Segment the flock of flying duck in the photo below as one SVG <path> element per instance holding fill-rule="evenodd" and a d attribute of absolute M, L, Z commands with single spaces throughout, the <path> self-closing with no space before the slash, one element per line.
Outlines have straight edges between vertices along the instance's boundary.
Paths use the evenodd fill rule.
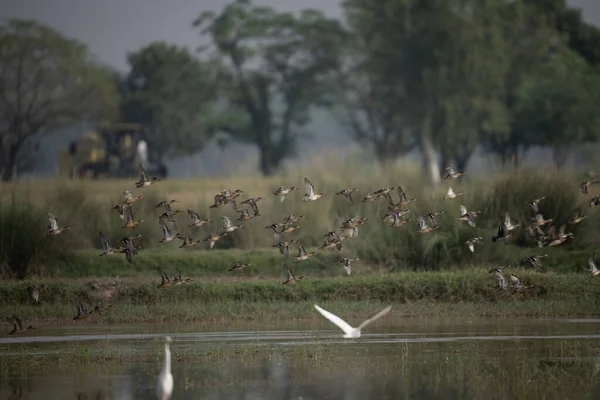
<path fill-rule="evenodd" d="M 290 245 L 296 244 L 298 256 L 292 257 L 292 261 L 304 261 L 323 250 L 342 250 L 343 241 L 357 236 L 359 227 L 367 221 L 367 217 L 353 217 L 342 223 L 339 229 L 323 234 L 323 245 L 315 251 L 309 252 L 295 239 L 285 240 L 281 238 L 299 228 L 298 222 L 305 216 L 292 213 L 280 223 L 273 223 L 264 228 L 272 230 L 276 241 L 273 246 L 278 248 L 285 259 L 289 259 Z M 185 212 L 171 207 L 177 200 L 159 202 L 155 207 L 166 209 L 157 219 L 163 236 L 159 242 L 166 243 L 178 239 L 183 241 L 179 248 L 190 248 L 206 242 L 212 250 L 217 241 L 244 226 L 240 224 L 235 224 L 226 216 L 222 216 L 222 227 L 220 231 L 212 232 L 200 241 L 180 233 L 175 216 Z M 567 226 L 580 223 L 586 218 L 577 210 L 571 220 L 557 228 L 552 219 L 546 219 L 539 211 L 539 203 L 546 198 L 541 197 L 528 202 L 532 212 L 531 222 L 526 228 L 538 247 L 557 246 L 574 237 L 573 233 L 567 232 Z M 412 211 L 404 208 L 416 199 L 407 197 L 400 185 L 367 193 L 361 201 L 367 203 L 383 198 L 388 202 L 387 212 L 381 219 L 391 228 L 399 228 L 412 220 L 406 215 Z M 240 204 L 247 204 L 249 208 L 238 208 L 237 199 L 245 193 L 241 189 L 221 191 L 214 196 L 214 203 L 209 208 L 219 208 L 229 204 L 239 214 L 237 221 L 247 221 L 261 216 L 257 203 L 264 198 L 258 197 L 245 199 Z M 101 230 L 98 234 L 104 250 L 99 256 L 109 256 L 123 252 L 130 263 L 134 263 L 140 247 L 136 242 L 142 234 L 126 236 L 119 241 L 123 246 L 113 247 Z M 124 201 L 113 207 L 124 221 L 121 229 L 132 230 L 145 221 L 134 219 L 133 205 L 146 197 L 134 195 L 129 191 L 124 191 Z M 518 275 L 505 273 L 502 266 L 496 266 L 488 272 L 495 273 L 500 290 L 518 291 L 529 288 Z M 507 212 L 499 223 L 496 235 L 491 238 L 493 242 L 506 242 L 521 225 L 513 221 Z M 440 229 L 437 218 L 444 210 L 418 217 L 418 233 L 428 233 Z M 97 303 L 93 309 L 87 311 L 79 298 L 75 300 L 76 314 L 74 320 L 84 319 L 95 313 L 100 314 L 114 306 Z M 161 277 L 160 289 L 191 282 L 190 278 L 183 279 L 179 270 L 172 278 L 159 267 L 154 267 Z M 477 218 L 482 212 L 469 210 L 461 204 L 459 219 L 475 229 Z M 149 178 L 143 166 L 138 165 L 139 181 L 135 183 L 136 188 L 147 188 L 161 180 L 157 177 Z M 304 177 L 306 191 L 302 202 L 317 201 L 327 194 L 317 192 L 311 181 Z M 47 235 L 58 235 L 70 229 L 70 226 L 60 226 L 57 217 L 50 213 Z M 190 219 L 189 228 L 197 228 L 211 223 L 210 218 L 205 218 L 189 208 L 187 212 Z M 522 263 L 529 264 L 540 272 L 545 272 L 542 260 L 546 254 L 528 256 Z M 294 274 L 286 262 L 283 266 L 285 277 L 283 284 L 295 284 L 306 278 Z M 290 193 L 298 189 L 294 186 L 281 186 L 273 193 L 282 203 Z M 34 327 L 24 328 L 21 320 L 16 315 L 7 319 L 13 326 L 12 334 L 24 332 Z M 334 194 L 342 196 L 351 205 L 355 204 L 353 194 L 359 190 L 355 188 L 344 188 Z M 347 275 L 351 275 L 351 263 L 360 259 L 345 256 L 335 263 L 343 266 Z M 39 293 L 43 285 L 33 285 L 27 288 L 29 298 L 36 304 L 39 300 Z M 484 237 L 474 236 L 464 242 L 471 252 L 475 252 L 475 246 L 484 243 Z M 466 174 L 449 167 L 445 169 L 444 179 L 452 181 Z M 600 179 L 595 178 L 580 184 L 580 192 L 587 194 L 590 185 L 600 183 Z M 597 276 L 600 272 L 592 256 L 588 261 L 590 275 Z M 243 273 L 250 263 L 236 262 L 229 270 Z M 464 193 L 454 191 L 450 185 L 443 199 L 456 199 Z M 595 196 L 588 200 L 590 207 L 600 205 L 600 196 Z M 398 202 L 392 198 L 392 191 L 398 192 Z"/>

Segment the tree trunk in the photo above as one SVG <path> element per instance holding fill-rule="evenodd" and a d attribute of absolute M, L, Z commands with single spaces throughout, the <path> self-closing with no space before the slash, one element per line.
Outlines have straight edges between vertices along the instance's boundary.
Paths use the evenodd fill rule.
<path fill-rule="evenodd" d="M 270 149 L 263 147 L 259 147 L 259 168 L 263 176 L 267 177 L 275 174 L 276 167 L 272 161 L 271 153 Z"/>
<path fill-rule="evenodd" d="M 427 173 L 432 184 L 437 185 L 441 180 L 439 167 L 438 154 L 433 143 L 431 136 L 431 124 L 429 118 L 423 121 L 419 139 L 421 154 L 421 159 L 424 171 Z"/>
<path fill-rule="evenodd" d="M 465 152 L 465 154 L 458 154 L 454 156 L 454 161 L 456 170 L 461 172 L 465 172 L 469 162 L 472 155 L 472 152 Z"/>
<path fill-rule="evenodd" d="M 552 151 L 553 149 L 553 160 L 554 164 L 557 169 L 561 169 L 565 166 L 567 161 L 570 154 L 570 148 L 567 146 L 554 145 Z"/>
<path fill-rule="evenodd" d="M 518 170 L 520 168 L 522 160 L 521 155 L 519 151 L 519 147 L 520 146 L 516 145 L 514 147 L 513 145 L 512 156 L 513 169 Z"/>
<path fill-rule="evenodd" d="M 17 154 L 19 149 L 19 145 L 13 145 L 9 147 L 8 152 L 5 159 L 2 164 L 2 174 L 0 177 L 0 181 L 7 182 L 13 180 L 14 177 L 17 158 Z"/>
<path fill-rule="evenodd" d="M 381 168 L 381 169 L 387 173 L 391 172 L 392 168 L 391 168 L 396 158 L 394 153 L 390 147 L 385 145 L 379 145 L 375 147 L 375 154 Z"/>
<path fill-rule="evenodd" d="M 442 171 L 443 171 L 449 166 L 449 161 L 450 157 L 444 152 L 442 151 L 440 154 L 439 170 Z"/>

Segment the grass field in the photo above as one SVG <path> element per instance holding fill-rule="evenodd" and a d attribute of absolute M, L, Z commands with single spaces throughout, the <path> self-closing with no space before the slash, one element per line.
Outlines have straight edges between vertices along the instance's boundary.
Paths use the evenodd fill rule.
<path fill-rule="evenodd" d="M 600 297 L 600 280 L 590 279 L 587 275 L 570 274 L 540 273 L 524 271 L 517 272 L 531 288 L 521 292 L 498 292 L 495 277 L 484 269 L 426 272 L 404 272 L 366 275 L 361 277 L 330 277 L 307 279 L 295 285 L 282 285 L 279 278 L 259 279 L 249 276 L 225 281 L 221 278 L 199 278 L 180 286 L 157 289 L 158 279 L 151 276 L 113 278 L 43 279 L 40 304 L 30 305 L 25 288 L 32 282 L 26 281 L 5 282 L 0 288 L 0 314 L 16 313 L 26 320 L 46 324 L 69 322 L 76 315 L 72 300 L 79 296 L 89 310 L 100 301 L 116 306 L 102 315 L 93 315 L 81 323 L 133 322 L 259 320 L 277 320 L 315 318 L 312 303 L 331 304 L 348 315 L 362 316 L 386 304 L 394 304 L 394 312 L 406 317 L 427 316 L 439 318 L 463 316 L 483 317 L 546 316 L 592 316 L 600 313 L 596 300 Z"/>

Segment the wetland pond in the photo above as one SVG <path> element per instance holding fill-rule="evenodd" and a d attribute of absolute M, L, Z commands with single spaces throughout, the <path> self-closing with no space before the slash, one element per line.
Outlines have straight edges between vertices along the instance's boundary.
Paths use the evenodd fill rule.
<path fill-rule="evenodd" d="M 172 399 L 234 399 L 238 400 L 269 399 L 285 400 L 434 399 L 540 399 L 600 399 L 600 319 L 470 319 L 451 321 L 399 319 L 392 322 L 385 318 L 367 327 L 360 339 L 341 339 L 342 332 L 327 321 L 301 321 L 278 324 L 252 322 L 204 325 L 79 325 L 72 327 L 43 327 L 15 336 L 1 335 L 2 373 L 0 377 L 0 399 L 24 399 L 31 400 L 68 399 L 113 400 L 155 399 L 155 383 L 164 359 L 164 334 L 172 336 L 172 369 L 175 385 Z"/>

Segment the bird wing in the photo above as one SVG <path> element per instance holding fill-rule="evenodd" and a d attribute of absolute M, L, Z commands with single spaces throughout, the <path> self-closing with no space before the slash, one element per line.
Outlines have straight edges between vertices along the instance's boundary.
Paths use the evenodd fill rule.
<path fill-rule="evenodd" d="M 260 214 L 259 213 L 259 212 L 256 202 L 252 199 L 248 199 L 248 202 L 251 208 L 254 215 Z"/>
<path fill-rule="evenodd" d="M 464 205 L 460 205 L 460 212 L 461 216 L 463 216 L 467 214 L 467 210 L 465 206 Z"/>
<path fill-rule="evenodd" d="M 294 275 L 289 268 L 287 264 L 284 264 L 283 266 L 284 272 L 286 276 L 286 280 L 289 281 L 294 279 Z"/>
<path fill-rule="evenodd" d="M 76 311 L 77 309 L 77 314 L 80 315 L 85 314 L 85 310 L 80 299 L 78 297 L 75 301 Z"/>
<path fill-rule="evenodd" d="M 401 222 L 401 219 L 398 213 L 392 209 L 391 208 L 390 213 L 391 215 L 393 220 L 392 225 L 396 224 Z"/>
<path fill-rule="evenodd" d="M 590 268 L 590 272 L 595 272 L 597 269 L 597 267 L 592 257 L 589 257 L 588 262 L 588 264 Z"/>
<path fill-rule="evenodd" d="M 102 243 L 104 251 L 107 251 L 111 249 L 111 246 L 107 238 L 103 233 L 102 231 L 99 231 L 99 237 Z"/>
<path fill-rule="evenodd" d="M 552 225 L 548 228 L 547 233 L 548 237 L 552 239 L 556 239 L 556 226 L 554 225 Z"/>
<path fill-rule="evenodd" d="M 226 228 L 231 228 L 233 225 L 229 218 L 225 216 L 223 218 L 223 228 L 228 229 Z"/>
<path fill-rule="evenodd" d="M 171 281 L 167 274 L 159 267 L 157 267 L 157 271 L 158 271 L 161 277 L 163 283 L 167 283 Z"/>
<path fill-rule="evenodd" d="M 134 219 L 132 209 L 133 208 L 130 207 L 126 208 L 124 213 L 125 215 L 126 223 L 133 223 L 134 221 Z"/>
<path fill-rule="evenodd" d="M 399 186 L 397 187 L 397 191 L 399 198 L 399 202 L 402 203 L 407 201 L 407 198 L 404 191 L 403 190 L 401 186 Z"/>
<path fill-rule="evenodd" d="M 314 186 L 305 176 L 304 181 L 306 189 L 308 195 L 311 196 L 315 195 L 315 191 Z"/>
<path fill-rule="evenodd" d="M 50 229 L 55 230 L 59 229 L 58 228 L 58 221 L 56 217 L 51 213 L 48 213 L 48 218 L 50 225 Z"/>
<path fill-rule="evenodd" d="M 199 214 L 198 214 L 192 210 L 188 209 L 187 212 L 190 217 L 192 221 L 192 223 L 196 223 L 200 222 L 200 218 Z"/>
<path fill-rule="evenodd" d="M 386 198 L 388 202 L 388 204 L 393 206 L 394 205 L 393 200 L 390 194 L 388 193 L 384 193 L 382 196 Z"/>
<path fill-rule="evenodd" d="M 501 223 L 500 223 L 498 227 L 497 234 L 496 236 L 500 238 L 504 237 L 505 235 L 505 224 Z"/>
<path fill-rule="evenodd" d="M 238 210 L 237 204 L 235 200 L 233 199 L 227 199 L 227 203 L 230 203 L 231 204 L 233 209 L 236 211 Z"/>
<path fill-rule="evenodd" d="M 353 205 L 353 200 L 350 193 L 346 192 L 343 193 L 343 194 L 345 198 L 346 198 L 349 203 Z"/>
<path fill-rule="evenodd" d="M 13 316 L 14 323 L 15 322 L 18 326 L 19 330 L 23 331 L 23 327 L 21 319 L 15 316 Z"/>
<path fill-rule="evenodd" d="M 336 233 L 338 232 L 332 231 L 331 233 L 332 239 L 333 237 L 332 241 L 339 242 L 341 242 L 341 240 L 338 234 Z"/>
<path fill-rule="evenodd" d="M 140 181 L 149 181 L 148 175 L 142 165 L 143 164 L 139 164 L 138 167 L 138 172 L 140 179 Z"/>
<path fill-rule="evenodd" d="M 282 253 L 286 259 L 289 257 L 289 247 L 287 245 L 282 248 Z"/>
<path fill-rule="evenodd" d="M 476 227 L 476 223 L 473 214 L 467 214 L 467 221 L 470 226 L 474 228 Z"/>
<path fill-rule="evenodd" d="M 438 226 L 437 220 L 435 215 L 431 213 L 427 215 L 428 216 L 431 222 L 432 226 L 432 228 Z"/>
<path fill-rule="evenodd" d="M 511 221 L 509 213 L 507 212 L 504 217 L 504 226 L 508 227 L 511 226 Z"/>
<path fill-rule="evenodd" d="M 537 214 L 539 211 L 539 207 L 537 202 L 536 201 L 532 201 L 531 203 L 530 201 L 531 210 L 532 208 L 533 212 Z"/>
<path fill-rule="evenodd" d="M 427 224 L 424 218 L 422 216 L 420 217 L 419 218 L 419 225 L 421 230 L 427 229 Z"/>
<path fill-rule="evenodd" d="M 306 251 L 303 245 L 298 245 L 298 257 L 302 257 L 302 256 L 306 255 Z"/>
<path fill-rule="evenodd" d="M 163 237 L 166 238 L 172 236 L 172 232 L 171 231 L 165 222 L 161 217 L 159 220 L 159 222 L 163 235 Z"/>
<path fill-rule="evenodd" d="M 346 334 L 350 334 L 355 329 L 346 322 L 337 316 L 328 311 L 323 309 L 315 304 L 314 306 L 316 310 L 322 314 L 326 318 L 331 322 L 337 326 Z"/>
<path fill-rule="evenodd" d="M 360 330 L 367 326 L 369 324 L 380 318 L 390 312 L 392 306 L 388 306 L 388 307 L 381 311 L 371 318 L 363 322 L 358 328 Z"/>
<path fill-rule="evenodd" d="M 125 252 L 126 258 L 129 263 L 134 264 L 135 259 L 134 250 L 132 249 L 126 249 L 129 250 Z"/>
<path fill-rule="evenodd" d="M 503 274 L 499 274 L 497 275 L 499 284 L 503 289 L 506 289 L 508 284 L 506 279 L 504 275 Z"/>
<path fill-rule="evenodd" d="M 566 225 L 561 225 L 559 229 L 559 237 L 564 237 L 566 233 Z"/>
<path fill-rule="evenodd" d="M 452 188 L 453 187 L 449 187 L 447 192 L 447 196 L 451 196 L 454 195 L 454 192 Z"/>
<path fill-rule="evenodd" d="M 348 262 L 348 265 L 344 264 L 344 268 L 348 276 L 349 275 L 350 277 L 351 273 L 351 266 Z"/>

